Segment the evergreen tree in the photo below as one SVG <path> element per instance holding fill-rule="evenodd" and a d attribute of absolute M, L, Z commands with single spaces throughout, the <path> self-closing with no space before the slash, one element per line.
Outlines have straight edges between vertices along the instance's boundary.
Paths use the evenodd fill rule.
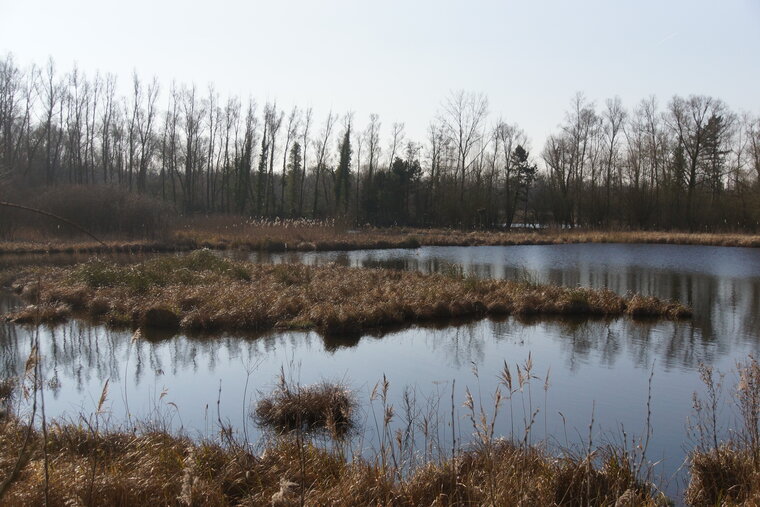
<path fill-rule="evenodd" d="M 528 190 L 535 179 L 537 171 L 537 165 L 529 163 L 530 154 L 522 145 L 518 145 L 510 155 L 511 163 L 515 176 L 515 180 L 514 184 L 511 188 L 512 195 L 508 197 L 508 204 L 506 212 L 506 224 L 507 228 L 511 228 L 520 199 L 527 203 Z M 525 216 L 522 220 L 525 221 Z"/>
<path fill-rule="evenodd" d="M 257 173 L 256 184 L 256 199 L 255 208 L 257 215 L 262 215 L 262 206 L 264 199 L 264 193 L 267 175 L 268 152 L 267 133 L 267 126 L 265 121 L 264 131 L 261 144 L 261 149 Z"/>
<path fill-rule="evenodd" d="M 725 158 L 731 151 L 724 148 L 724 139 L 727 134 L 728 125 L 725 119 L 722 115 L 712 115 L 708 121 L 705 131 L 704 149 L 702 152 L 704 178 L 711 192 L 711 197 L 713 202 L 717 199 L 723 188 L 723 182 L 725 170 Z"/>
<path fill-rule="evenodd" d="M 300 143 L 296 141 L 291 148 L 289 155 L 288 170 L 286 183 L 288 194 L 288 208 L 291 216 L 295 216 L 298 207 L 299 197 L 299 190 L 300 176 L 302 169 L 302 159 Z"/>
<path fill-rule="evenodd" d="M 350 181 L 350 168 L 352 151 L 351 147 L 350 136 L 351 127 L 349 123 L 339 148 L 340 154 L 338 167 L 336 172 L 335 185 L 336 210 L 342 209 L 348 212 Z"/>

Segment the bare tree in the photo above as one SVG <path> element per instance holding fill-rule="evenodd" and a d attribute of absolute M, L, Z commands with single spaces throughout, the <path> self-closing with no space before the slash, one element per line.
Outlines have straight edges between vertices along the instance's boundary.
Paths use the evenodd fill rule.
<path fill-rule="evenodd" d="M 285 143 L 283 151 L 283 156 L 281 180 L 279 215 L 284 217 L 285 194 L 287 167 L 287 161 L 291 143 L 297 136 L 300 120 L 300 114 L 298 108 L 294 106 L 291 111 L 288 118 Z"/>
<path fill-rule="evenodd" d="M 619 147 L 624 127 L 627 114 L 622 105 L 622 102 L 619 97 L 606 100 L 606 108 L 602 117 L 602 128 L 606 149 L 605 170 L 604 174 L 605 202 L 604 215 L 607 226 L 609 224 L 611 212 L 613 180 L 615 169 L 618 165 Z"/>
<path fill-rule="evenodd" d="M 402 144 L 404 140 L 405 136 L 404 127 L 404 123 L 394 122 L 392 125 L 391 138 L 391 142 L 389 148 L 389 155 L 388 170 L 390 171 L 394 161 L 396 157 L 397 150 Z"/>
<path fill-rule="evenodd" d="M 299 189 L 298 208 L 298 214 L 300 217 L 303 213 L 304 190 L 306 178 L 307 164 L 307 159 L 308 147 L 310 142 L 309 133 L 312 121 L 312 108 L 308 108 L 305 113 L 304 120 L 304 127 L 302 133 L 302 166 Z"/>
<path fill-rule="evenodd" d="M 460 202 L 464 201 L 466 173 L 471 162 L 470 158 L 473 147 L 482 140 L 481 124 L 485 121 L 488 110 L 488 101 L 484 94 L 466 93 L 464 91 L 452 92 L 444 103 L 442 120 L 446 126 L 456 148 L 457 154 L 455 178 L 459 180 L 460 192 Z"/>
<path fill-rule="evenodd" d="M 381 123 L 378 115 L 373 113 L 374 114 L 370 114 L 370 121 L 365 131 L 364 135 L 366 139 L 369 159 L 368 162 L 368 176 L 367 174 L 368 183 L 371 183 L 376 162 L 380 156 L 380 133 Z"/>
<path fill-rule="evenodd" d="M 47 144 L 46 155 L 46 181 L 50 186 L 54 183 L 61 155 L 61 146 L 64 133 L 63 125 L 64 119 L 63 108 L 64 110 L 66 92 L 64 86 L 63 80 L 56 81 L 54 64 L 52 58 L 48 62 L 47 68 L 45 93 L 46 111 L 46 123 L 45 128 Z"/>
<path fill-rule="evenodd" d="M 317 146 L 317 159 L 314 171 L 314 196 L 312 210 L 312 217 L 318 217 L 318 202 L 320 178 L 326 167 L 328 156 L 328 147 L 333 129 L 337 116 L 330 111 L 323 127 Z"/>
<path fill-rule="evenodd" d="M 196 178 L 198 170 L 202 165 L 200 145 L 201 135 L 201 120 L 205 113 L 197 98 L 196 88 L 194 85 L 189 88 L 183 90 L 181 103 L 182 115 L 182 125 L 184 133 L 184 179 L 183 183 L 184 199 L 184 208 L 186 213 L 191 213 L 195 210 Z"/>
<path fill-rule="evenodd" d="M 277 135 L 281 127 L 284 114 L 281 110 L 279 113 L 275 102 L 269 109 L 265 117 L 269 134 L 268 150 L 269 160 L 269 167 L 265 182 L 264 193 L 264 214 L 270 214 L 270 209 L 275 209 L 274 202 L 271 207 L 269 202 L 274 201 L 274 163 Z"/>
<path fill-rule="evenodd" d="M 144 96 L 145 106 L 137 109 L 137 119 L 136 124 L 139 141 L 139 158 L 137 184 L 137 188 L 139 192 L 146 192 L 147 182 L 148 169 L 152 160 L 155 147 L 154 130 L 154 125 L 156 114 L 156 106 L 159 90 L 158 80 L 154 78 L 147 88 Z"/>
<path fill-rule="evenodd" d="M 354 132 L 354 145 L 356 148 L 356 166 L 355 189 L 355 208 L 358 216 L 360 208 L 360 193 L 361 171 L 361 162 L 362 150 L 365 138 L 364 133 L 357 129 Z"/>

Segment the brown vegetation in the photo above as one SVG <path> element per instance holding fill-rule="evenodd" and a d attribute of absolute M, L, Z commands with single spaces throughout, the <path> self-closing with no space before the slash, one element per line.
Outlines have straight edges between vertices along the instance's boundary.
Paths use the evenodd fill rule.
<path fill-rule="evenodd" d="M 95 432 L 80 426 L 52 423 L 48 429 L 47 452 L 49 478 L 45 489 L 44 437 L 41 432 L 33 432 L 27 464 L 5 493 L 2 504 L 10 506 L 44 505 L 47 489 L 47 506 L 76 505 L 130 506 L 135 505 L 299 505 L 302 498 L 305 505 L 508 505 L 617 505 L 655 505 L 659 504 L 648 486 L 638 483 L 627 468 L 609 458 L 600 468 L 589 467 L 587 461 L 571 458 L 553 459 L 537 448 L 522 448 L 506 442 L 496 442 L 494 454 L 487 458 L 484 452 L 476 450 L 465 452 L 453 459 L 427 463 L 414 470 L 408 477 L 402 477 L 371 459 L 347 460 L 338 453 L 287 438 L 275 439 L 260 456 L 234 443 L 223 446 L 208 442 L 196 443 L 187 438 L 160 432 L 133 433 Z M 15 418 L 0 424 L 0 472 L 4 476 L 15 462 L 26 428 Z M 494 458 L 496 466 L 488 469 L 485 462 Z"/>
<path fill-rule="evenodd" d="M 622 231 L 545 229 L 541 230 L 501 231 L 470 231 L 450 229 L 383 228 L 368 228 L 349 231 L 335 224 L 305 221 L 270 221 L 262 220 L 242 221 L 224 217 L 191 220 L 175 233 L 175 237 L 183 244 L 194 244 L 211 248 L 236 248 L 273 251 L 292 250 L 348 250 L 402 248 L 415 248 L 421 246 L 500 246 L 585 243 L 617 243 L 674 244 L 720 246 L 760 247 L 760 235 L 721 233 L 691 233 L 675 231 Z"/>
<path fill-rule="evenodd" d="M 377 269 L 362 269 L 333 266 L 313 267 L 295 264 L 264 265 L 226 260 L 204 249 L 185 256 L 163 256 L 132 265 L 119 265 L 96 260 L 64 268 L 33 269 L 14 281 L 13 288 L 32 304 L 9 317 L 20 322 L 46 321 L 70 315 L 90 315 L 112 324 L 194 330 L 263 330 L 273 328 L 316 328 L 326 334 L 351 334 L 374 328 L 451 318 L 533 314 L 617 316 L 621 315 L 681 318 L 690 316 L 691 310 L 681 304 L 638 295 L 620 296 L 607 289 L 567 288 L 501 280 L 481 280 L 456 273 L 445 275 Z"/>
<path fill-rule="evenodd" d="M 340 384 L 326 383 L 309 387 L 288 384 L 281 373 L 279 386 L 259 402 L 255 416 L 262 422 L 292 424 L 290 417 L 314 417 L 314 423 L 330 425 L 323 416 L 334 419 L 325 441 L 318 446 L 300 422 L 289 432 L 277 432 L 255 448 L 236 440 L 230 428 L 221 426 L 220 441 L 194 441 L 186 437 L 157 430 L 151 424 L 127 431 L 101 430 L 99 422 L 100 409 L 107 395 L 107 383 L 95 414 L 77 424 L 51 421 L 43 432 L 30 427 L 16 413 L 0 422 L 0 477 L 5 478 L 0 494 L 3 505 L 100 505 L 117 506 L 140 505 L 393 505 L 404 506 L 431 505 L 614 505 L 618 506 L 665 505 L 666 500 L 649 481 L 639 479 L 635 461 L 627 452 L 607 446 L 579 455 L 561 451 L 552 456 L 545 446 L 507 441 L 482 432 L 473 418 L 476 443 L 466 449 L 452 449 L 452 455 L 426 453 L 422 457 L 396 433 L 395 442 L 383 440 L 378 450 L 359 453 L 347 452 L 344 434 L 335 430 L 338 417 L 352 422 L 353 394 Z M 389 435 L 394 412 L 386 400 L 388 381 L 384 377 L 370 397 L 383 399 L 382 434 Z M 36 401 L 37 391 L 22 391 L 26 402 Z M 24 378 L 25 385 L 39 381 L 31 369 Z M 342 406 L 340 415 L 326 405 L 336 401 Z M 422 427 L 437 436 L 438 431 L 426 424 Z M 496 396 L 494 419 L 502 399 Z M 519 375 L 520 387 L 531 378 Z M 517 393 L 508 381 L 509 397 Z"/>

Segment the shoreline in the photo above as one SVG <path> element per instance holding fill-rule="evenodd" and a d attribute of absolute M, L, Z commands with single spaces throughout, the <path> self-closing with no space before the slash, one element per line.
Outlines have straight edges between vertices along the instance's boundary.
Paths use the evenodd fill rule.
<path fill-rule="evenodd" d="M 691 245 L 760 248 L 760 235 L 723 233 L 701 233 L 638 231 L 546 231 L 524 232 L 461 231 L 438 229 L 389 229 L 342 231 L 329 228 L 267 230 L 261 227 L 248 233 L 223 233 L 193 229 L 176 231 L 167 240 L 106 240 L 104 246 L 95 242 L 69 241 L 0 241 L 0 255 L 43 254 L 160 253 L 181 252 L 202 249 L 277 252 L 342 251 L 381 249 L 413 249 L 425 246 L 503 246 L 596 243 Z"/>

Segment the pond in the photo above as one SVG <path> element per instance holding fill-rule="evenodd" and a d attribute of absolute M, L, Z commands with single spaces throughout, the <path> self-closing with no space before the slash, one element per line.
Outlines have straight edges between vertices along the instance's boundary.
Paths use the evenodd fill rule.
<path fill-rule="evenodd" d="M 694 444 L 687 437 L 687 418 L 692 415 L 692 392 L 703 392 L 697 368 L 703 363 L 727 373 L 726 384 L 733 384 L 735 363 L 760 350 L 760 249 L 663 245 L 581 244 L 501 247 L 426 247 L 414 250 L 391 250 L 270 254 L 223 253 L 260 262 L 294 262 L 389 268 L 436 272 L 457 269 L 478 277 L 520 279 L 574 286 L 607 287 L 621 294 L 631 291 L 689 303 L 696 313 L 691 321 L 636 321 L 629 319 L 514 319 L 450 323 L 436 327 L 417 327 L 347 340 L 320 337 L 316 332 L 280 332 L 257 336 L 145 336 L 133 341 L 132 333 L 74 322 L 40 330 L 47 417 L 93 415 L 106 382 L 110 383 L 104 416 L 118 426 L 149 418 L 196 436 L 215 436 L 220 418 L 255 441 L 261 436 L 248 414 L 259 393 L 271 390 L 281 369 L 294 380 L 306 385 L 324 379 L 343 381 L 357 391 L 362 407 L 362 449 L 378 446 L 375 418 L 383 419 L 379 400 L 369 400 L 374 387 L 385 376 L 390 383 L 389 400 L 396 408 L 395 427 L 405 428 L 404 392 L 418 423 L 424 418 L 434 422 L 437 443 L 450 450 L 452 437 L 463 446 L 472 439 L 473 428 L 464 406 L 466 387 L 491 415 L 494 389 L 506 361 L 513 375 L 531 357 L 533 380 L 511 403 L 504 401 L 496 421 L 496 434 L 523 439 L 526 422 L 531 427 L 529 439 L 560 447 L 586 446 L 590 437 L 594 445 L 645 436 L 648 416 L 652 434 L 646 451 L 667 492 L 675 498 L 683 487 L 685 455 Z M 35 329 L 6 324 L 0 327 L 0 377 L 22 373 Z M 6 293 L 0 300 L 2 311 L 19 301 Z M 730 412 L 722 413 L 723 430 L 734 423 Z M 451 423 L 452 383 L 454 387 L 454 431 Z"/>

